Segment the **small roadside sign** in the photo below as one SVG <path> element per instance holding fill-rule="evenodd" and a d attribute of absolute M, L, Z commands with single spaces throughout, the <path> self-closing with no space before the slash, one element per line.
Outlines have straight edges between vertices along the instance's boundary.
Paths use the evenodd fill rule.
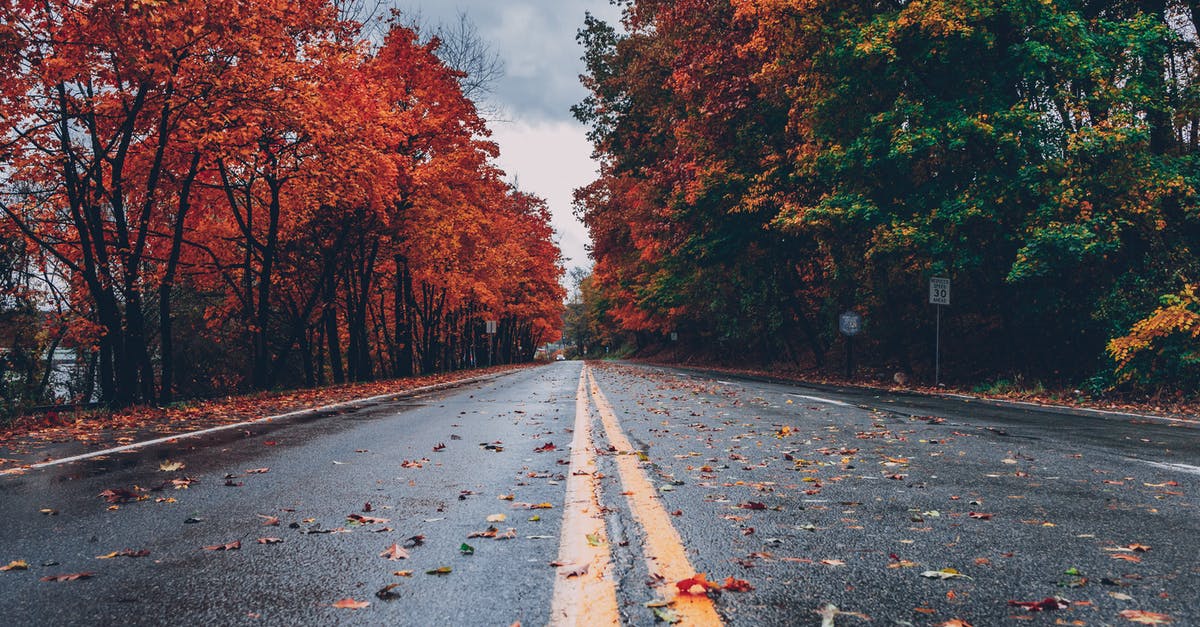
<path fill-rule="evenodd" d="M 842 334 L 847 336 L 852 337 L 860 333 L 862 326 L 862 316 L 856 312 L 852 311 L 845 311 L 839 317 L 839 329 Z"/>
<path fill-rule="evenodd" d="M 929 300 L 930 304 L 941 305 L 950 305 L 950 279 L 946 278 L 930 278 L 930 293 Z"/>

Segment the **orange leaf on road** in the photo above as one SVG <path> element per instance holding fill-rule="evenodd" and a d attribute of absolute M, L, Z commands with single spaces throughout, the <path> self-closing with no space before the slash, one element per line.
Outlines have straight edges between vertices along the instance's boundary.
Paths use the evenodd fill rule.
<path fill-rule="evenodd" d="M 358 601 L 351 598 L 347 598 L 336 601 L 332 605 L 332 607 L 340 609 L 351 609 L 356 610 L 365 608 L 369 606 L 371 602 L 363 601 Z"/>

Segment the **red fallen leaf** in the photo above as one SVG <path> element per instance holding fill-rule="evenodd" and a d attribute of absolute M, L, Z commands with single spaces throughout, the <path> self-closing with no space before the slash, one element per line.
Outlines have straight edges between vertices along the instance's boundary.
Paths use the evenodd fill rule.
<path fill-rule="evenodd" d="M 280 519 L 274 516 L 264 515 L 259 514 L 257 516 L 263 519 L 263 526 L 278 526 L 280 523 Z"/>
<path fill-rule="evenodd" d="M 397 561 L 409 558 L 409 554 L 405 549 L 401 548 L 398 544 L 394 543 L 382 552 L 379 556 L 393 561 Z"/>
<path fill-rule="evenodd" d="M 273 440 L 267 440 L 262 443 L 266 446 L 274 446 L 278 445 L 278 442 Z"/>
<path fill-rule="evenodd" d="M 753 586 L 749 582 L 731 577 L 727 577 L 721 588 L 728 591 L 741 592 L 748 592 L 754 590 Z"/>
<path fill-rule="evenodd" d="M 274 544 L 283 542 L 281 538 L 269 537 L 257 538 L 257 543 L 266 545 L 267 544 Z"/>
<path fill-rule="evenodd" d="M 336 601 L 332 605 L 332 607 L 340 609 L 351 609 L 356 610 L 365 608 L 369 606 L 371 602 L 363 601 L 358 601 L 351 598 L 347 598 Z"/>
<path fill-rule="evenodd" d="M 1150 550 L 1150 546 L 1137 543 L 1132 543 L 1126 547 L 1136 552 L 1145 552 Z"/>
<path fill-rule="evenodd" d="M 705 573 L 697 573 L 691 577 L 681 580 L 675 584 L 680 594 L 697 595 L 706 595 L 708 590 L 721 588 L 717 583 L 708 581 Z"/>
<path fill-rule="evenodd" d="M 749 502 L 743 503 L 737 506 L 742 509 L 753 510 L 766 510 L 767 508 L 765 504 L 760 502 L 754 502 Z"/>
<path fill-rule="evenodd" d="M 969 512 L 968 515 L 970 518 L 982 520 L 991 520 L 994 515 L 990 513 L 974 512 Z"/>
<path fill-rule="evenodd" d="M 240 539 L 226 544 L 220 545 L 203 546 L 203 549 L 210 551 L 225 551 L 240 550 L 241 546 Z"/>
<path fill-rule="evenodd" d="M 80 572 L 76 573 L 55 575 L 41 577 L 39 580 L 45 582 L 56 582 L 73 581 L 83 579 L 87 579 L 95 575 L 93 572 Z"/>
<path fill-rule="evenodd" d="M 385 524 L 389 522 L 389 519 L 361 515 L 361 514 L 354 513 L 347 515 L 347 522 L 363 525 L 378 524 Z"/>
<path fill-rule="evenodd" d="M 556 450 L 556 446 L 551 442 L 547 442 L 547 443 L 540 447 L 535 448 L 533 452 L 548 452 Z"/>
<path fill-rule="evenodd" d="M 1070 607 L 1070 601 L 1060 597 L 1047 597 L 1040 601 L 1024 602 L 1009 600 L 1008 605 L 1017 607 L 1021 607 L 1031 612 L 1046 611 L 1064 609 Z"/>
<path fill-rule="evenodd" d="M 1117 559 L 1131 562 L 1136 563 L 1141 563 L 1141 558 L 1137 556 L 1133 555 L 1125 554 L 1115 554 L 1111 556 L 1113 559 Z"/>
<path fill-rule="evenodd" d="M 1141 610 L 1123 610 L 1118 614 L 1129 621 L 1141 624 L 1156 625 L 1168 624 L 1174 621 L 1169 615 Z"/>

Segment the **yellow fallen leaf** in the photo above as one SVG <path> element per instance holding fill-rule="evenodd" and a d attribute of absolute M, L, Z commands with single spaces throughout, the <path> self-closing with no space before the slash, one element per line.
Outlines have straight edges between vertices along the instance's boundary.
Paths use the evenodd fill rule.
<path fill-rule="evenodd" d="M 172 472 L 180 470 L 186 466 L 181 462 L 177 462 L 165 461 L 160 464 L 159 469 L 161 471 L 168 472 Z"/>
<path fill-rule="evenodd" d="M 493 523 L 498 522 L 505 522 L 507 518 L 505 514 L 500 513 L 487 516 L 486 520 Z"/>
<path fill-rule="evenodd" d="M 0 568 L 0 572 L 4 571 L 23 570 L 28 570 L 29 566 L 25 560 L 14 560 L 7 565 Z"/>

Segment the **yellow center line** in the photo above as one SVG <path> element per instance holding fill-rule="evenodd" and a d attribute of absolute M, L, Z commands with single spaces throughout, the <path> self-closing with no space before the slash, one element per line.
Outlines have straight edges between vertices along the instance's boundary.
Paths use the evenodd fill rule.
<path fill-rule="evenodd" d="M 679 594 L 675 584 L 696 574 L 688 558 L 680 536 L 659 499 L 655 489 L 638 463 L 639 459 L 620 426 L 611 406 L 601 390 L 590 368 L 585 365 L 584 372 L 590 384 L 591 397 L 598 411 L 610 444 L 618 450 L 616 458 L 620 478 L 631 512 L 643 531 L 645 539 L 645 554 L 651 575 L 659 581 L 656 590 L 662 598 L 673 601 L 672 607 L 679 616 L 683 625 L 720 626 L 722 622 L 711 600 L 705 595 Z"/>
<path fill-rule="evenodd" d="M 558 563 L 562 564 L 556 576 L 552 600 L 550 626 L 586 626 L 619 625 L 619 618 L 615 585 L 610 573 L 611 567 L 609 547 L 604 518 L 598 499 L 599 484 L 596 475 L 596 464 L 591 435 L 591 417 L 589 412 L 585 368 L 580 375 L 576 400 L 576 417 L 570 457 L 570 474 L 567 480 Z"/>

